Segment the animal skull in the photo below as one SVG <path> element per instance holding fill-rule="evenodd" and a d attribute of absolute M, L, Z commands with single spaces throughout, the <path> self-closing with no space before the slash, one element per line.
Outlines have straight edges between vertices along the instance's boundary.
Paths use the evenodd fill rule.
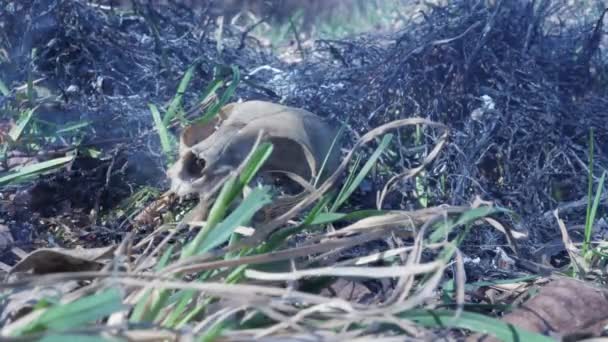
<path fill-rule="evenodd" d="M 338 166 L 339 162 L 340 144 L 332 147 L 337 131 L 328 123 L 321 118 L 305 110 L 262 101 L 250 101 L 241 103 L 232 103 L 223 107 L 213 122 L 193 124 L 184 130 L 180 138 L 179 160 L 168 171 L 168 175 L 171 180 L 171 190 L 179 196 L 184 196 L 191 193 L 203 193 L 207 191 L 231 171 L 236 169 L 251 151 L 260 131 L 264 132 L 262 140 L 273 143 L 273 152 L 260 171 L 280 171 L 295 174 L 307 180 L 317 176 L 328 152 L 330 152 L 322 176 L 331 175 Z"/>

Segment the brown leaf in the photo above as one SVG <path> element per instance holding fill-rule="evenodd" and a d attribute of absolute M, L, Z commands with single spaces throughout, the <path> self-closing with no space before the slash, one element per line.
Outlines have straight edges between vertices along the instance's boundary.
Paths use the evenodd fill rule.
<path fill-rule="evenodd" d="M 90 271 L 99 270 L 103 264 L 101 260 L 111 257 L 116 246 L 109 246 L 107 247 L 88 249 L 75 249 L 45 248 L 39 249 L 32 252 L 26 256 L 12 268 L 11 273 L 33 271 L 34 274 L 43 274 L 65 272 Z"/>
<path fill-rule="evenodd" d="M 274 150 L 261 171 L 279 171 L 294 174 L 308 181 L 317 174 L 336 136 L 336 130 L 328 123 L 321 118 L 305 110 L 262 101 L 250 101 L 242 103 L 233 103 L 223 107 L 218 117 L 210 123 L 193 125 L 185 129 L 181 136 L 179 159 L 168 171 L 173 191 L 181 196 L 191 193 L 201 193 L 238 166 L 250 152 L 260 132 L 264 132 L 263 141 L 273 143 Z M 339 163 L 340 145 L 332 149 L 323 175 L 329 175 L 336 169 Z"/>
<path fill-rule="evenodd" d="M 520 307 L 503 317 L 503 321 L 510 323 L 520 328 L 530 331 L 552 336 L 598 336 L 602 333 L 604 324 L 597 324 L 608 320 L 608 299 L 606 290 L 595 287 L 587 283 L 567 278 L 555 280 L 542 288 L 537 295 L 527 301 Z M 478 335 L 470 339 L 476 341 L 497 341 L 490 337 Z"/>

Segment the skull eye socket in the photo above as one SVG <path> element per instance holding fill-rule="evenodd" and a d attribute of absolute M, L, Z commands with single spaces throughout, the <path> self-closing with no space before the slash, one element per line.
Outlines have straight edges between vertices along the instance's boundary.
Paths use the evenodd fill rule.
<path fill-rule="evenodd" d="M 187 174 L 188 178 L 200 178 L 206 165 L 206 163 L 204 159 L 199 158 L 191 152 L 184 156 L 184 169 Z"/>

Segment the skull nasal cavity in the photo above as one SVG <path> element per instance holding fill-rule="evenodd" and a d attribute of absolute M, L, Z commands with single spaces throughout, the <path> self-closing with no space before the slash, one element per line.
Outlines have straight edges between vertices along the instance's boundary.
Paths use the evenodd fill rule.
<path fill-rule="evenodd" d="M 184 164 L 185 170 L 190 177 L 194 178 L 198 178 L 202 176 L 202 172 L 205 167 L 205 160 L 199 158 L 191 152 L 184 156 Z"/>

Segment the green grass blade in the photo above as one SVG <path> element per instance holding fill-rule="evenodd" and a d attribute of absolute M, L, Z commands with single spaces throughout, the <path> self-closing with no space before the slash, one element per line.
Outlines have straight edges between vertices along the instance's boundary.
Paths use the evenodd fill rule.
<path fill-rule="evenodd" d="M 429 239 L 431 243 L 436 243 L 442 240 L 446 236 L 455 228 L 459 226 L 470 224 L 479 219 L 499 213 L 504 213 L 509 211 L 502 208 L 486 206 L 475 208 L 468 210 L 460 215 L 457 221 L 448 220 L 445 224 L 440 225 L 431 235 Z"/>
<path fill-rule="evenodd" d="M 232 74 L 232 78 L 230 84 L 226 90 L 222 95 L 220 99 L 220 103 L 223 105 L 228 102 L 235 92 L 238 85 L 240 81 L 240 72 L 237 66 L 233 65 L 231 66 Z"/>
<path fill-rule="evenodd" d="M 353 182 L 356 175 L 356 171 L 359 167 L 362 158 L 360 154 L 356 156 L 356 158 L 351 170 L 348 175 L 334 202 L 334 205 L 336 204 L 337 200 L 337 199 L 341 198 L 346 191 L 351 185 Z M 330 207 L 330 211 L 334 211 L 338 208 L 332 208 L 334 207 L 333 205 L 331 209 Z"/>
<path fill-rule="evenodd" d="M 206 225 L 202 228 L 192 242 L 185 247 L 182 252 L 181 258 L 186 258 L 194 255 L 200 251 L 201 244 L 206 240 L 207 236 L 224 217 L 231 203 L 241 192 L 244 186 L 248 184 L 263 165 L 272 152 L 273 148 L 272 144 L 268 143 L 262 143 L 256 150 L 250 158 L 242 172 L 238 177 L 229 179 L 224 185 L 213 206 L 210 211 Z"/>
<path fill-rule="evenodd" d="M 192 66 L 187 70 L 179 84 L 176 94 L 172 100 L 162 121 L 164 126 L 168 126 L 172 119 L 176 116 L 177 112 L 181 109 L 183 96 L 193 76 L 195 66 Z"/>
<path fill-rule="evenodd" d="M 70 156 L 62 157 L 42 162 L 36 164 L 30 165 L 25 166 L 15 172 L 10 173 L 0 177 L 0 186 L 1 186 L 26 180 L 51 170 L 62 166 L 67 163 L 71 162 L 75 156 L 72 155 Z"/>
<path fill-rule="evenodd" d="M 81 298 L 71 303 L 55 306 L 48 309 L 39 317 L 24 327 L 18 334 L 19 335 L 47 330 L 60 331 L 64 331 L 70 329 L 81 329 L 82 325 L 99 320 L 113 313 L 123 309 L 121 294 L 119 290 L 114 287 L 104 292 Z"/>
<path fill-rule="evenodd" d="M 250 183 L 272 153 L 274 148 L 271 143 L 261 143 L 252 156 L 250 160 L 239 177 L 240 188 L 235 190 L 235 195 L 241 192 L 244 186 Z"/>
<path fill-rule="evenodd" d="M 56 131 L 57 134 L 61 134 L 70 132 L 78 130 L 86 127 L 92 124 L 88 121 L 84 121 L 82 122 L 77 123 L 70 125 L 69 125 Z"/>
<path fill-rule="evenodd" d="M 89 147 L 85 147 L 81 149 L 78 151 L 79 155 L 89 157 L 91 158 L 98 159 L 102 156 L 103 152 L 97 149 Z"/>
<path fill-rule="evenodd" d="M 182 329 L 186 324 L 194 319 L 202 313 L 207 307 L 207 306 L 213 302 L 213 298 L 205 298 L 204 300 L 193 309 L 184 316 L 181 321 L 180 321 L 175 324 L 175 328 L 178 329 Z"/>
<path fill-rule="evenodd" d="M 325 171 L 326 165 L 330 156 L 331 156 L 335 148 L 337 148 L 337 143 L 340 139 L 345 127 L 343 123 L 338 131 L 332 142 L 328 151 L 324 158 L 323 163 L 322 163 L 317 176 L 314 180 L 313 185 L 316 189 L 319 179 L 322 179 L 323 173 Z"/>
<path fill-rule="evenodd" d="M 382 215 L 387 213 L 387 211 L 369 209 L 371 210 L 364 210 L 356 211 L 349 213 L 338 213 L 334 212 L 326 213 L 319 213 L 310 223 L 310 225 L 321 225 L 328 224 L 340 221 L 360 220 L 369 217 L 375 216 Z"/>
<path fill-rule="evenodd" d="M 385 134 L 380 144 L 364 165 L 357 175 L 344 191 L 341 191 L 341 193 L 336 200 L 330 211 L 334 211 L 342 205 L 351 195 L 357 188 L 371 170 L 374 165 L 384 151 L 388 146 L 393 137 L 393 134 Z"/>
<path fill-rule="evenodd" d="M 202 94 L 200 98 L 201 102 L 205 102 L 211 96 L 222 86 L 224 85 L 224 81 L 220 79 L 214 79 L 205 89 Z"/>
<path fill-rule="evenodd" d="M 207 236 L 205 240 L 201 244 L 199 253 L 208 251 L 226 242 L 233 233 L 235 229 L 251 219 L 257 211 L 261 209 L 265 205 L 271 202 L 271 197 L 267 188 L 255 188 L 235 210 L 231 212 L 229 216 L 215 227 Z"/>
<path fill-rule="evenodd" d="M 175 324 L 172 328 L 177 329 L 181 329 L 192 320 L 200 315 L 206 308 L 210 304 L 215 300 L 208 297 L 203 300 L 195 307 L 183 317 L 180 321 Z M 244 272 L 248 267 L 250 265 L 244 264 L 238 266 L 233 270 L 230 273 L 225 279 L 224 282 L 228 284 L 232 284 L 237 283 L 244 277 Z M 203 281 L 205 279 L 200 277 L 199 281 Z M 211 272 L 208 272 L 207 275 L 211 275 Z"/>
<path fill-rule="evenodd" d="M 492 335 L 503 341 L 522 342 L 520 341 L 531 342 L 549 342 L 555 340 L 550 337 L 528 331 L 514 326 L 494 318 L 488 317 L 477 313 L 463 312 L 456 318 L 456 311 L 448 310 L 411 310 L 400 315 L 402 318 L 411 320 L 426 327 L 433 328 L 453 327 L 470 330 L 475 332 Z"/>
<path fill-rule="evenodd" d="M 10 91 L 4 82 L 0 79 L 0 94 L 2 94 L 4 96 L 8 96 L 10 93 Z"/>
<path fill-rule="evenodd" d="M 230 99 L 233 96 L 240 81 L 240 73 L 238 67 L 232 65 L 232 79 L 229 85 L 220 98 L 219 101 L 209 108 L 206 112 L 199 120 L 202 121 L 209 120 L 215 116 L 219 111 Z"/>
<path fill-rule="evenodd" d="M 199 103 L 206 103 L 210 102 L 210 98 L 215 95 L 218 90 L 224 85 L 224 80 L 216 78 L 208 85 L 202 93 L 199 99 Z M 221 107 L 220 106 L 212 105 L 205 113 L 205 114 L 200 117 L 190 121 L 191 122 L 207 122 L 211 120 L 219 111 Z M 182 124 L 186 125 L 186 124 L 190 123 L 186 120 L 182 120 Z"/>
<path fill-rule="evenodd" d="M 30 58 L 30 63 L 28 64 L 27 73 L 27 97 L 30 104 L 33 104 L 35 99 L 36 94 L 34 88 L 34 77 L 33 70 L 34 66 L 33 62 L 36 58 L 37 52 L 37 48 L 33 48 L 31 51 Z"/>
<path fill-rule="evenodd" d="M 427 191 L 426 185 L 424 181 L 424 177 L 425 173 L 421 172 L 419 176 L 415 177 L 415 182 L 416 196 L 418 200 L 418 202 L 423 208 L 427 208 L 429 203 L 429 195 Z"/>
<path fill-rule="evenodd" d="M 179 295 L 179 299 L 176 306 L 172 309 L 167 318 L 163 324 L 163 326 L 167 327 L 172 328 L 177 324 L 179 318 L 183 315 L 187 308 L 188 304 L 192 302 L 194 297 L 198 293 L 193 290 L 183 290 Z"/>
<path fill-rule="evenodd" d="M 162 270 L 167 264 L 173 252 L 175 245 L 171 245 L 163 254 L 158 262 L 155 266 L 155 269 L 157 272 Z"/>
<path fill-rule="evenodd" d="M 602 194 L 607 173 L 605 170 L 602 175 L 598 184 L 597 190 L 593 201 L 593 205 L 591 209 L 590 216 L 591 225 L 593 225 L 593 223 L 595 219 L 602 195 Z"/>
<path fill-rule="evenodd" d="M 458 225 L 463 225 L 471 223 L 479 219 L 499 213 L 511 213 L 508 209 L 503 208 L 494 206 L 480 206 L 482 207 L 473 208 L 468 210 L 460 215 L 458 219 L 455 224 Z"/>
<path fill-rule="evenodd" d="M 323 196 L 320 201 L 316 203 L 302 223 L 293 227 L 286 227 L 277 231 L 269 237 L 268 241 L 254 250 L 258 253 L 265 253 L 276 249 L 287 240 L 288 237 L 302 231 L 311 225 L 324 208 L 326 208 L 331 199 L 329 196 Z"/>
<path fill-rule="evenodd" d="M 582 254 L 586 255 L 589 247 L 591 236 L 591 222 L 590 218 L 592 201 L 593 195 L 593 182 L 594 160 L 594 137 L 593 130 L 591 127 L 589 138 L 589 161 L 588 184 L 588 193 L 585 223 L 584 239 L 582 249 Z"/>
<path fill-rule="evenodd" d="M 170 138 L 168 130 L 166 125 L 164 124 L 159 111 L 157 107 L 153 104 L 149 104 L 150 111 L 151 111 L 156 128 L 160 139 L 161 145 L 163 152 L 167 157 L 171 156 L 172 150 L 171 138 Z"/>
<path fill-rule="evenodd" d="M 593 226 L 597 212 L 600 202 L 607 173 L 605 171 L 601 177 L 598 185 L 591 209 L 585 224 L 585 246 L 589 249 L 591 242 L 591 234 L 593 230 Z"/>
<path fill-rule="evenodd" d="M 91 342 L 122 342 L 127 340 L 119 338 L 113 337 L 106 337 L 86 335 L 70 334 L 52 334 L 41 338 L 38 342 L 64 342 L 68 341 Z"/>
<path fill-rule="evenodd" d="M 197 254 L 203 241 L 205 241 L 207 236 L 224 217 L 232 200 L 232 194 L 237 187 L 237 182 L 235 178 L 231 178 L 225 182 L 214 204 L 211 209 L 206 223 L 200 230 L 193 240 L 187 245 L 186 245 L 182 251 L 180 259 L 188 258 Z"/>
<path fill-rule="evenodd" d="M 321 198 L 309 212 L 304 219 L 301 224 L 304 227 L 312 225 L 315 220 L 320 216 L 318 215 L 324 214 L 324 210 L 326 210 L 329 204 L 333 198 L 334 194 L 330 192 L 321 197 Z"/>
<path fill-rule="evenodd" d="M 230 328 L 234 328 L 235 322 L 221 321 L 216 323 L 215 323 L 209 328 L 198 338 L 198 341 L 203 342 L 213 342 L 218 340 L 224 330 Z"/>
<path fill-rule="evenodd" d="M 147 289 L 144 294 L 134 307 L 133 311 L 130 316 L 129 321 L 133 323 L 142 322 L 146 316 L 146 312 L 148 311 L 148 304 L 152 293 L 152 289 Z"/>
<path fill-rule="evenodd" d="M 139 301 L 137 305 L 139 309 L 136 316 L 135 311 L 131 319 L 132 322 L 152 322 L 157 320 L 160 313 L 170 296 L 170 292 L 164 289 L 158 291 L 158 293 L 156 297 L 152 299 L 152 303 L 148 306 L 148 302 L 151 300 L 151 295 L 153 290 L 148 290 L 146 295 Z"/>
<path fill-rule="evenodd" d="M 136 304 L 130 317 L 130 322 L 135 322 L 150 321 L 155 318 L 155 314 L 149 313 L 159 307 L 158 302 L 162 300 L 164 305 L 164 301 L 169 297 L 167 296 L 160 295 L 150 304 L 150 300 L 153 289 L 147 289 L 142 297 Z M 174 246 L 172 245 L 164 252 L 154 269 L 156 272 L 160 272 L 168 263 L 173 252 Z M 162 292 L 168 292 L 163 290 Z"/>
<path fill-rule="evenodd" d="M 9 132 L 9 137 L 14 141 L 18 141 L 24 131 L 26 127 L 30 122 L 37 107 L 33 108 L 21 113 L 17 123 Z"/>

